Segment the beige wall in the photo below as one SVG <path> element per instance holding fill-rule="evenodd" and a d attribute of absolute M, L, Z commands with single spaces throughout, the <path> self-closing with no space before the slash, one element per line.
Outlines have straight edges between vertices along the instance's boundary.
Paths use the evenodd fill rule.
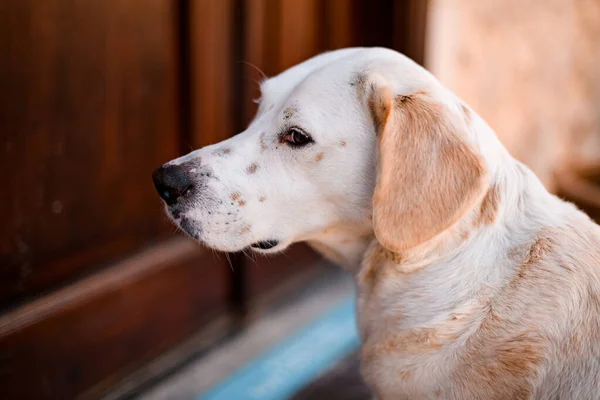
<path fill-rule="evenodd" d="M 428 27 L 426 65 L 436 76 L 485 118 L 514 156 L 529 165 L 551 190 L 556 189 L 555 170 L 578 163 L 598 163 L 600 159 L 600 0 L 430 0 Z"/>

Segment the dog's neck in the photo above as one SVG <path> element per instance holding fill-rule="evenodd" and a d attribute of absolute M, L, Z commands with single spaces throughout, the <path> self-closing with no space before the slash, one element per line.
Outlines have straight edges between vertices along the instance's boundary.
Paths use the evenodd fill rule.
<path fill-rule="evenodd" d="M 374 238 L 371 219 L 366 217 L 364 220 L 350 223 L 338 224 L 327 228 L 313 235 L 307 241 L 310 246 L 331 262 L 342 266 L 350 272 L 354 274 L 359 268 L 366 250 L 369 244 Z"/>

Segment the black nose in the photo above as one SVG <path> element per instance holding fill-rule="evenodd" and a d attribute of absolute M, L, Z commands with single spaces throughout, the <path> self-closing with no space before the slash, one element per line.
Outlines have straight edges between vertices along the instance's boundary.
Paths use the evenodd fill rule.
<path fill-rule="evenodd" d="M 152 176 L 156 190 L 162 199 L 169 205 L 175 204 L 179 198 L 192 188 L 192 182 L 189 173 L 189 168 L 185 164 L 179 165 L 169 165 L 165 164 L 153 172 Z"/>

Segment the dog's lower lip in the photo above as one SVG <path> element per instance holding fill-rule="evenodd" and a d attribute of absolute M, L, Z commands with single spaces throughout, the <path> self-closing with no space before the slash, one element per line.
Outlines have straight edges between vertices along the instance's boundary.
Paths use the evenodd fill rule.
<path fill-rule="evenodd" d="M 262 241 L 252 244 L 250 247 L 264 250 L 268 250 L 274 248 L 280 243 L 276 240 L 265 240 L 267 241 Z"/>

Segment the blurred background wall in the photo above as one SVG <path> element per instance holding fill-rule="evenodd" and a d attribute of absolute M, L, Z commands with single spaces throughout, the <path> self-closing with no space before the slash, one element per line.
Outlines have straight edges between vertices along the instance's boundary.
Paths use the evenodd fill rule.
<path fill-rule="evenodd" d="M 549 189 L 581 204 L 588 212 L 598 215 L 600 203 L 600 69 L 600 0 L 486 0 L 482 1 L 462 0 L 430 0 L 429 5 L 427 44 L 427 67 L 445 84 L 475 109 L 496 131 L 501 140 L 513 155 L 533 169 Z"/>
<path fill-rule="evenodd" d="M 275 299 L 292 284 L 300 284 L 310 273 L 310 261 L 316 257 L 306 246 L 298 245 L 285 256 L 250 260 L 239 254 L 216 256 L 176 233 L 167 221 L 151 181 L 151 172 L 162 163 L 204 145 L 220 141 L 242 130 L 254 112 L 260 74 L 254 66 L 271 75 L 322 51 L 349 46 L 384 46 L 399 49 L 419 61 L 423 61 L 426 1 L 292 0 L 3 0 L 0 4 L 0 188 L 0 397 L 11 399 L 50 399 L 95 398 L 124 382 L 134 387 L 161 374 L 251 320 L 252 309 Z M 178 353 L 158 366 L 151 361 L 178 348 Z"/>

